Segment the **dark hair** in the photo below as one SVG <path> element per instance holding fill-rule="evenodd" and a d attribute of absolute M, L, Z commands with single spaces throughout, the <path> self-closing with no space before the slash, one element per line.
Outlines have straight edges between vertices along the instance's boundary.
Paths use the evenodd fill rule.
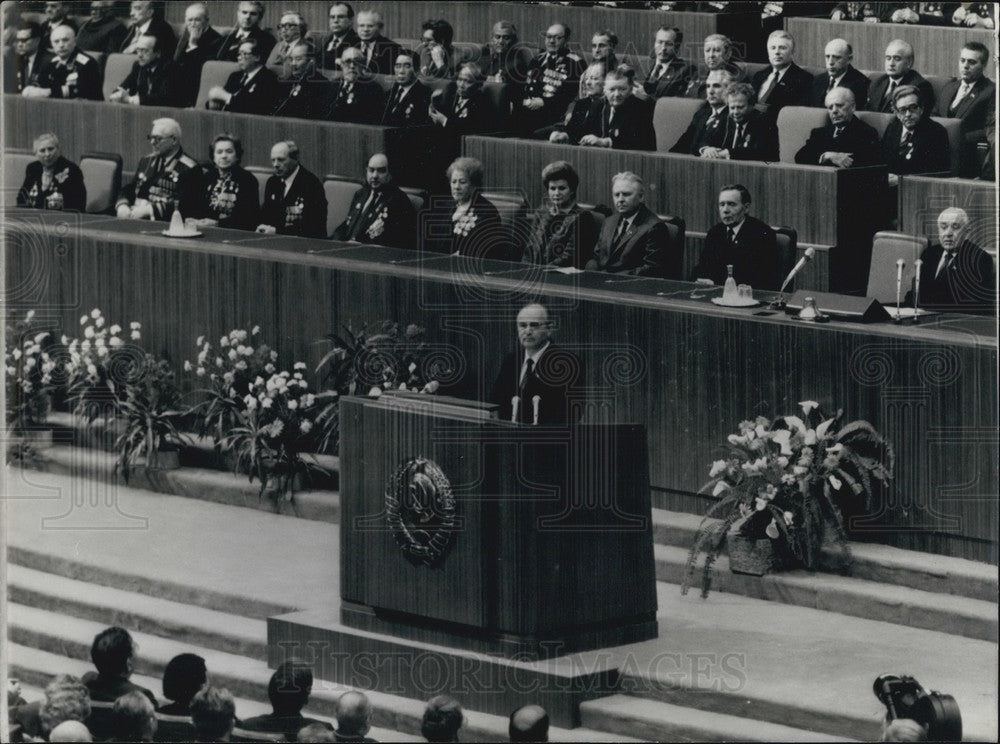
<path fill-rule="evenodd" d="M 719 191 L 720 195 L 723 191 L 734 190 L 740 193 L 742 204 L 750 204 L 752 203 L 750 191 L 742 184 L 732 184 L 723 186 Z"/>
<path fill-rule="evenodd" d="M 979 54 L 983 64 L 985 65 L 990 60 L 990 53 L 987 47 L 982 43 L 975 41 L 969 41 L 964 44 L 962 48 Z"/>
<path fill-rule="evenodd" d="M 313 675 L 309 666 L 302 662 L 292 660 L 285 662 L 279 666 L 270 679 L 267 694 L 275 713 L 279 715 L 293 715 L 299 713 L 309 698 L 313 683 Z"/>
<path fill-rule="evenodd" d="M 419 56 L 414 50 L 406 48 L 400 48 L 396 54 L 397 60 L 399 56 L 406 56 L 410 58 L 412 63 L 415 69 L 419 64 Z"/>
<path fill-rule="evenodd" d="M 334 2 L 330 4 L 330 8 L 337 6 L 342 6 L 347 8 L 348 16 L 350 18 L 354 18 L 355 12 L 352 6 L 347 2 Z"/>
<path fill-rule="evenodd" d="M 140 36 L 145 37 L 152 38 L 154 41 L 153 52 L 160 52 L 162 51 L 160 39 L 156 35 L 152 33 L 145 33 Z"/>
<path fill-rule="evenodd" d="M 736 96 L 745 96 L 749 105 L 752 106 L 756 103 L 757 97 L 755 89 L 749 83 L 741 82 L 735 82 L 729 84 L 726 89 L 725 97 Z"/>
<path fill-rule="evenodd" d="M 17 28 L 18 31 L 28 30 L 32 33 L 30 38 L 41 38 L 42 34 L 42 27 L 38 22 L 32 21 L 22 21 Z"/>
<path fill-rule="evenodd" d="M 570 188 L 575 197 L 579 183 L 579 175 L 568 161 L 554 161 L 543 168 L 541 176 L 543 185 L 547 187 L 551 181 L 566 180 Z"/>
<path fill-rule="evenodd" d="M 249 45 L 254 56 L 261 60 L 262 56 L 260 46 L 257 40 L 251 37 L 247 37 L 241 41 L 237 47 L 237 49 L 245 45 Z"/>
<path fill-rule="evenodd" d="M 656 33 L 661 31 L 673 33 L 675 45 L 679 47 L 683 41 L 683 31 L 678 27 L 662 25 L 658 28 Z"/>
<path fill-rule="evenodd" d="M 455 699 L 445 695 L 437 695 L 429 701 L 423 715 L 421 733 L 429 742 L 452 742 L 457 741 L 457 734 L 463 722 L 463 715 L 461 706 Z"/>
<path fill-rule="evenodd" d="M 164 670 L 162 684 L 163 693 L 166 698 L 181 703 L 188 703 L 206 682 L 207 678 L 207 672 L 205 660 L 201 656 L 191 653 L 183 653 L 171 658 Z"/>
<path fill-rule="evenodd" d="M 206 685 L 195 694 L 191 701 L 190 710 L 191 719 L 199 737 L 208 740 L 219 740 L 224 736 L 229 733 L 235 720 L 235 705 L 233 697 L 228 689 Z"/>
<path fill-rule="evenodd" d="M 611 46 L 614 48 L 616 48 L 619 42 L 618 36 L 612 30 L 608 29 L 603 29 L 594 32 L 593 36 L 600 36 L 607 37 Z"/>
<path fill-rule="evenodd" d="M 546 710 L 536 705 L 525 705 L 512 712 L 509 717 L 508 735 L 511 742 L 543 742 L 548 740 L 548 731 L 550 723 L 550 718 Z"/>
<path fill-rule="evenodd" d="M 134 644 L 131 636 L 126 629 L 116 626 L 112 626 L 100 632 L 94 639 L 91 649 L 91 658 L 99 674 L 103 676 L 117 676 L 128 672 L 128 663 L 134 654 Z"/>
<path fill-rule="evenodd" d="M 422 31 L 431 30 L 435 41 L 449 50 L 452 46 L 454 32 L 453 28 L 449 22 L 443 19 L 429 19 L 424 22 L 421 27 Z"/>

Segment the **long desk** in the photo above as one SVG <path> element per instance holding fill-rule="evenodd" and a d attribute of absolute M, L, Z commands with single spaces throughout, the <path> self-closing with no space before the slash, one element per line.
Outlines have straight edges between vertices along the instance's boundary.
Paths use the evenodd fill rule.
<path fill-rule="evenodd" d="M 890 41 L 899 38 L 911 43 L 915 51 L 915 69 L 925 75 L 952 77 L 957 76 L 959 55 L 962 45 L 969 41 L 980 41 L 990 50 L 991 60 L 996 53 L 995 33 L 991 30 L 882 23 L 874 24 L 807 18 L 786 18 L 785 27 L 795 39 L 795 57 L 800 65 L 822 65 L 825 46 L 833 38 L 843 38 L 853 46 L 853 65 L 860 70 L 879 71 L 884 70 L 884 52 Z"/>
<path fill-rule="evenodd" d="M 753 309 L 719 308 L 708 301 L 719 292 L 684 283 L 591 273 L 564 276 L 514 264 L 211 229 L 200 239 L 169 240 L 159 234 L 162 224 L 19 210 L 7 213 L 7 294 L 9 311 L 19 313 L 31 308 L 58 333 L 78 334 L 77 317 L 97 306 L 111 322 L 140 321 L 143 325 L 143 345 L 170 360 L 178 370 L 198 352 L 193 341 L 201 333 L 215 339 L 232 328 L 261 325 L 261 340 L 277 346 L 284 366 L 301 359 L 313 369 L 326 349 L 315 341 L 345 322 L 354 326 L 387 318 L 424 324 L 435 350 L 455 370 L 445 381 L 448 392 L 468 398 L 484 398 L 503 354 L 515 345 L 514 317 L 527 299 L 544 298 L 560 323 L 559 341 L 585 359 L 591 421 L 644 423 L 648 430 L 654 503 L 667 508 L 703 509 L 708 505 L 695 494 L 726 438 L 744 418 L 798 412 L 798 401 L 812 399 L 844 409 L 846 417 L 868 419 L 896 445 L 897 485 L 868 525 L 855 525 L 860 540 L 870 535 L 894 544 L 995 562 L 997 522 L 997 345 L 994 321 L 964 316 L 930 318 L 921 326 L 810 324 Z"/>
<path fill-rule="evenodd" d="M 996 205 L 997 189 L 996 183 L 964 179 L 939 179 L 917 176 L 906 176 L 901 178 L 898 193 L 900 230 L 911 234 L 928 236 L 935 243 L 937 238 L 936 220 L 941 211 L 949 207 L 961 207 L 970 215 L 970 237 L 984 249 L 996 257 L 1000 246 L 998 242 Z"/>

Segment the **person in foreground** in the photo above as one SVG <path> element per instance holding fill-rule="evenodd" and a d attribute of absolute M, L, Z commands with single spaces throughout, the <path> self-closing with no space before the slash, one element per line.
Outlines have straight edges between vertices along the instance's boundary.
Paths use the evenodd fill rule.
<path fill-rule="evenodd" d="M 17 195 L 17 205 L 22 207 L 83 212 L 86 205 L 86 191 L 81 170 L 78 166 L 62 156 L 57 135 L 50 133 L 44 133 L 35 138 L 33 148 L 37 160 L 27 165 L 25 171 L 25 179 Z"/>
<path fill-rule="evenodd" d="M 574 353 L 553 344 L 554 324 L 545 305 L 533 303 L 522 308 L 517 316 L 517 335 L 520 348 L 515 352 L 508 353 L 504 358 L 491 392 L 491 400 L 499 406 L 501 419 L 526 424 L 558 426 L 579 421 L 583 401 L 584 373 L 581 360 Z"/>
<path fill-rule="evenodd" d="M 518 708 L 510 714 L 508 733 L 511 742 L 547 742 L 550 719 L 546 710 L 538 705 L 529 704 Z"/>
<path fill-rule="evenodd" d="M 438 695 L 429 700 L 422 719 L 421 733 L 428 742 L 458 742 L 458 732 L 464 720 L 461 705 L 454 699 L 446 695 Z"/>

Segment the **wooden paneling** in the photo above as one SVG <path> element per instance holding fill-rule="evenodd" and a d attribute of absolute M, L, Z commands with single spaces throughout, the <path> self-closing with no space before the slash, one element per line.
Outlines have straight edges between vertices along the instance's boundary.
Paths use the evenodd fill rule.
<path fill-rule="evenodd" d="M 890 41 L 898 38 L 907 41 L 914 47 L 915 57 L 914 68 L 923 75 L 953 77 L 957 75 L 960 49 L 967 41 L 980 41 L 991 51 L 991 59 L 996 51 L 994 32 L 982 29 L 891 24 L 874 24 L 802 18 L 787 18 L 784 25 L 795 39 L 795 58 L 800 65 L 823 65 L 825 44 L 833 38 L 843 38 L 853 46 L 853 63 L 856 68 L 868 71 L 882 71 L 884 67 L 884 52 Z"/>
<path fill-rule="evenodd" d="M 261 324 L 264 340 L 280 348 L 283 365 L 302 359 L 313 369 L 326 348 L 315 342 L 341 323 L 360 324 L 386 318 L 425 324 L 433 341 L 454 352 L 466 372 L 457 375 L 451 391 L 463 397 L 484 399 L 503 355 L 515 343 L 513 320 L 527 298 L 545 298 L 559 321 L 559 341 L 586 359 L 591 405 L 601 406 L 611 421 L 644 423 L 648 432 L 651 484 L 662 493 L 692 494 L 707 478 L 707 469 L 726 437 L 743 418 L 797 412 L 798 401 L 812 399 L 870 421 L 896 444 L 898 482 L 878 521 L 901 526 L 880 540 L 995 562 L 997 522 L 997 345 L 994 321 L 949 315 L 917 326 L 831 324 L 810 326 L 780 315 L 714 307 L 707 299 L 712 295 L 688 284 L 585 273 L 568 277 L 510 265 L 287 238 L 278 240 L 211 228 L 201 240 L 166 241 L 150 223 L 17 211 L 8 214 L 7 287 L 11 311 L 36 308 L 68 334 L 78 333 L 79 314 L 99 306 L 111 322 L 142 321 L 144 344 L 177 365 L 195 356 L 194 339 L 203 332 L 213 339 L 232 328 Z M 306 254 L 309 247 L 329 250 L 321 254 Z"/>
<path fill-rule="evenodd" d="M 912 234 L 925 236 L 937 243 L 937 217 L 943 209 L 950 207 L 962 207 L 970 217 L 969 237 L 996 258 L 998 250 L 996 203 L 997 194 L 996 183 L 964 179 L 939 179 L 916 176 L 901 177 L 898 191 L 900 230 Z"/>

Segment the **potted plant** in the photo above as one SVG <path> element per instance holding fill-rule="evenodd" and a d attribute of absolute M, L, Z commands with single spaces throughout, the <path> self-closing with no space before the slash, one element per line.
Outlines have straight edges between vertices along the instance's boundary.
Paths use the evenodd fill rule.
<path fill-rule="evenodd" d="M 6 380 L 6 424 L 9 437 L 18 438 L 20 447 L 10 453 L 24 455 L 52 444 L 51 431 L 46 421 L 52 405 L 52 394 L 56 387 L 52 376 L 57 373 L 57 354 L 51 353 L 51 333 L 40 330 L 34 321 L 35 311 L 30 310 L 24 319 L 7 325 L 6 330 L 5 364 Z"/>
<path fill-rule="evenodd" d="M 702 520 L 689 553 L 682 593 L 689 588 L 699 555 L 704 554 L 702 569 L 702 596 L 710 590 L 713 564 L 728 543 L 732 570 L 759 575 L 782 565 L 800 565 L 812 570 L 824 545 L 830 541 L 841 548 L 845 570 L 850 566 L 851 557 L 843 522 L 843 510 L 869 509 L 874 490 L 890 481 L 894 465 L 893 449 L 866 420 L 842 423 L 842 411 L 826 419 L 815 401 L 800 402 L 804 415 L 741 422 L 738 433 L 728 435 L 728 456 L 711 464 L 709 481 L 700 491 L 720 498 Z"/>

